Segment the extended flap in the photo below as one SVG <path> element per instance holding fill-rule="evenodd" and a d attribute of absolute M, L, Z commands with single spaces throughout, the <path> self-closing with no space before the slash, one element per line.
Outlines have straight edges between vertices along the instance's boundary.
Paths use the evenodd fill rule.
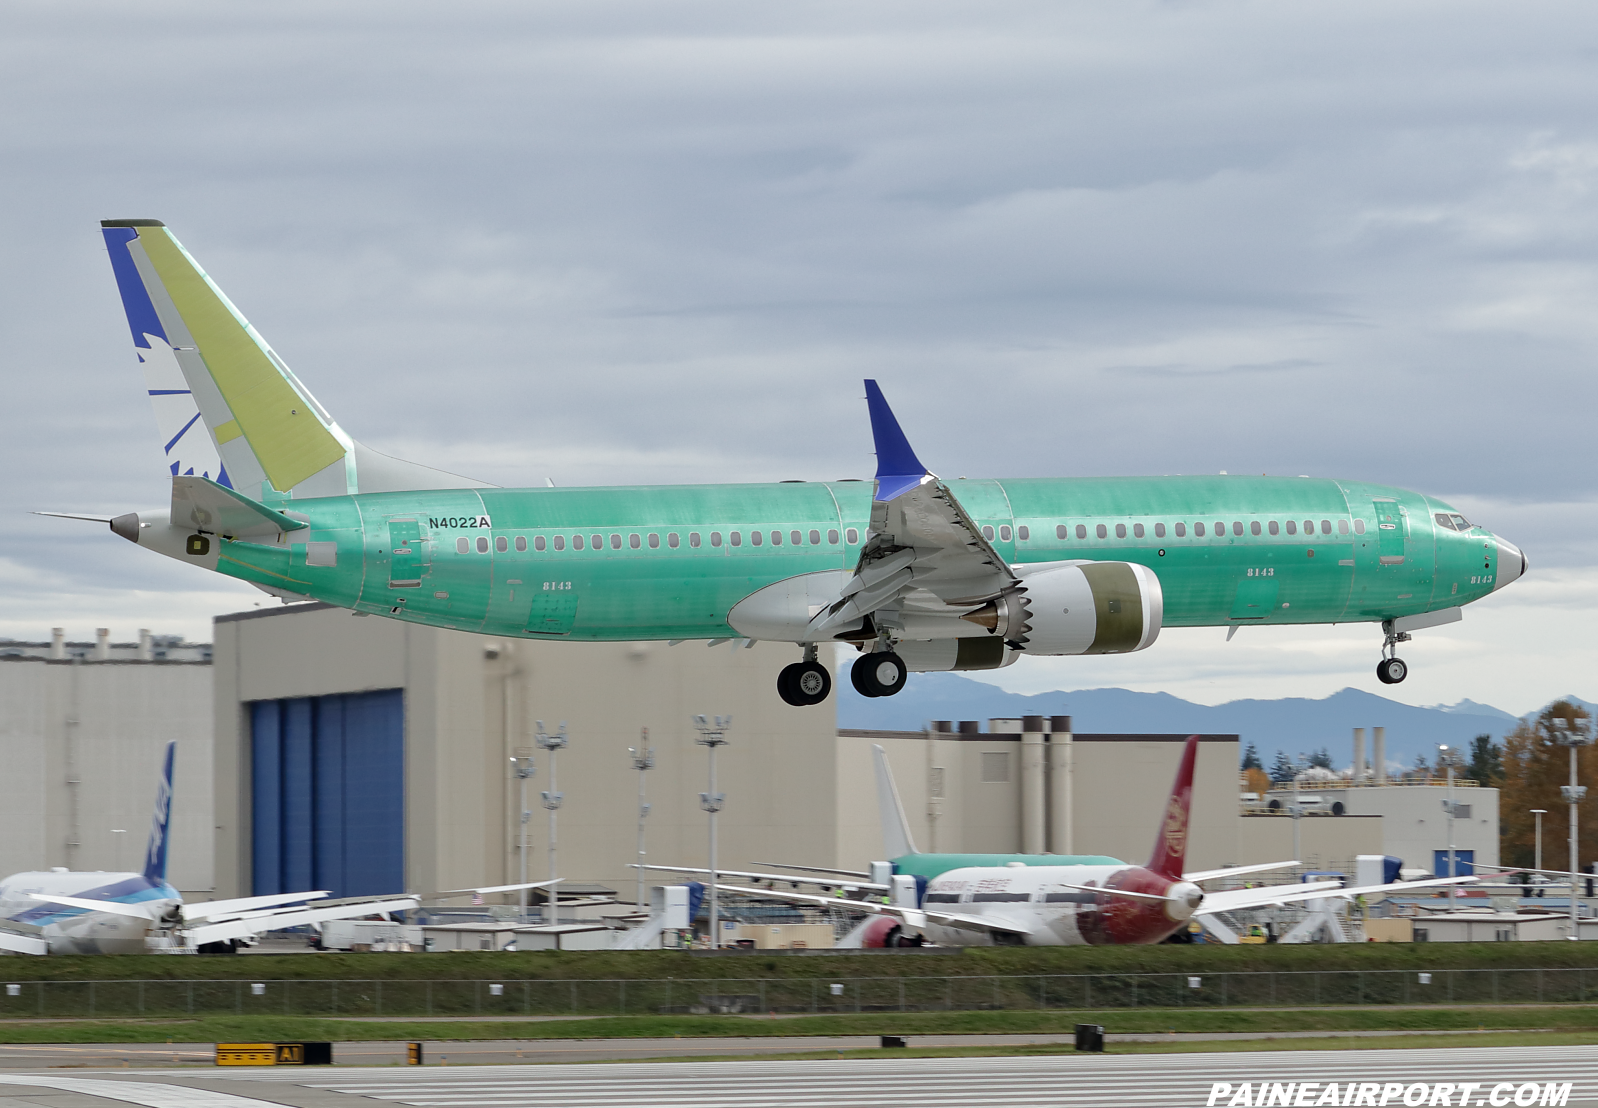
<path fill-rule="evenodd" d="M 174 476 L 172 489 L 171 520 L 174 526 L 193 526 L 196 530 L 232 538 L 259 538 L 306 528 L 308 524 L 267 507 L 213 481 L 199 476 Z"/>

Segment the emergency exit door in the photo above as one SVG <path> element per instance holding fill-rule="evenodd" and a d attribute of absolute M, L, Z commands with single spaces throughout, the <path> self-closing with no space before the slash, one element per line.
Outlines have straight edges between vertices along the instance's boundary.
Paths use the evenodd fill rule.
<path fill-rule="evenodd" d="M 411 518 L 390 520 L 388 526 L 389 540 L 390 573 L 389 588 L 410 588 L 419 587 L 428 567 L 428 557 L 425 541 L 421 538 L 418 520 Z"/>

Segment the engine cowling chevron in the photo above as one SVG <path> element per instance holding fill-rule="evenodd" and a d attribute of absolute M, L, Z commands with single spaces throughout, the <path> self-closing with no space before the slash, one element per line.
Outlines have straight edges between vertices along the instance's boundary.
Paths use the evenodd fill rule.
<path fill-rule="evenodd" d="M 1009 626 L 994 628 L 1025 653 L 1041 655 L 1067 655 L 1124 653 L 1145 649 L 1157 639 L 1163 620 L 1163 595 L 1158 576 L 1148 567 L 1128 562 L 1075 562 L 1067 563 L 1038 563 L 1015 567 L 1020 584 L 1001 598 L 996 614 L 1005 617 Z"/>

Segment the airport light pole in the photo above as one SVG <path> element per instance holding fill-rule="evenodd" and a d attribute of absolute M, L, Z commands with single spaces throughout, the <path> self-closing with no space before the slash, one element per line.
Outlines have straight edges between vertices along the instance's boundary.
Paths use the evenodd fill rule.
<path fill-rule="evenodd" d="M 531 750 L 517 750 L 517 755 L 509 759 L 514 774 L 518 781 L 519 809 L 519 881 L 524 887 L 518 890 L 519 922 L 526 924 L 528 917 L 528 891 L 525 887 L 528 878 L 527 845 L 528 824 L 531 816 L 527 803 L 527 782 L 536 772 L 534 759 Z"/>
<path fill-rule="evenodd" d="M 1568 846 L 1569 850 L 1570 912 L 1569 939 L 1579 939 L 1578 870 L 1578 805 L 1584 799 L 1586 787 L 1577 785 L 1577 757 L 1579 748 L 1593 743 L 1594 739 L 1575 720 L 1557 717 L 1548 722 L 1556 742 L 1569 748 L 1570 785 L 1561 787 L 1562 796 L 1569 806 Z"/>
<path fill-rule="evenodd" d="M 1542 854 L 1542 816 L 1548 813 L 1545 809 L 1533 809 L 1529 812 L 1534 815 L 1535 832 L 1534 841 L 1534 870 L 1541 878 Z"/>
<path fill-rule="evenodd" d="M 716 752 L 719 747 L 726 744 L 725 733 L 730 726 L 731 716 L 717 716 L 695 715 L 694 725 L 701 737 L 695 741 L 708 748 L 708 791 L 700 794 L 701 806 L 709 815 L 709 854 L 708 865 L 710 881 L 708 919 L 711 949 L 719 949 L 719 912 L 717 850 L 717 813 L 723 808 L 725 796 L 716 791 Z"/>
<path fill-rule="evenodd" d="M 1438 763 L 1446 769 L 1448 794 L 1443 803 L 1447 825 L 1448 869 L 1450 878 L 1459 876 L 1457 872 L 1458 865 L 1454 834 L 1454 821 L 1456 814 L 1456 804 L 1454 798 L 1454 770 L 1464 764 L 1460 752 L 1445 745 L 1439 745 Z M 1457 886 L 1451 884 L 1448 888 L 1449 912 L 1457 909 Z"/>
<path fill-rule="evenodd" d="M 549 839 L 548 843 L 549 879 L 553 883 L 558 877 L 557 862 L 557 814 L 563 799 L 563 792 L 557 791 L 557 775 L 556 756 L 558 751 L 566 747 L 569 741 L 565 721 L 561 723 L 559 732 L 553 735 L 546 733 L 543 721 L 539 720 L 536 724 L 535 741 L 539 747 L 549 751 L 549 773 L 550 789 L 541 793 L 542 804 L 549 811 Z M 549 924 L 558 923 L 556 886 L 552 883 L 545 892 L 545 904 L 544 923 Z"/>
<path fill-rule="evenodd" d="M 651 807 L 646 801 L 646 774 L 655 764 L 655 750 L 648 746 L 648 727 L 641 729 L 640 746 L 629 748 L 628 752 L 632 760 L 632 765 L 638 772 L 638 786 L 637 885 L 635 908 L 642 909 L 645 885 L 645 871 L 642 867 L 645 861 L 645 824 Z"/>

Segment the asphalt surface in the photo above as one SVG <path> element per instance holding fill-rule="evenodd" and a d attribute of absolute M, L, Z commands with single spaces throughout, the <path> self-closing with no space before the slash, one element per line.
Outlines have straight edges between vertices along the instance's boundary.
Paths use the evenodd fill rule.
<path fill-rule="evenodd" d="M 1573 1108 L 1598 1108 L 1598 1052 L 1588 1047 L 1502 1047 L 1450 1049 L 1154 1055 L 1067 1055 L 1044 1058 L 814 1060 L 614 1065 L 542 1065 L 306 1068 L 276 1067 L 253 1070 L 40 1071 L 0 1073 L 0 1108 L 264 1108 L 371 1108 L 372 1099 L 415 1108 L 601 1108 L 628 1105 L 698 1108 L 937 1108 L 941 1106 L 1092 1106 L 1096 1108 L 1158 1108 L 1209 1104 L 1214 1083 L 1355 1081 L 1404 1087 L 1416 1082 L 1475 1082 L 1481 1095 L 1498 1083 L 1573 1081 Z"/>

